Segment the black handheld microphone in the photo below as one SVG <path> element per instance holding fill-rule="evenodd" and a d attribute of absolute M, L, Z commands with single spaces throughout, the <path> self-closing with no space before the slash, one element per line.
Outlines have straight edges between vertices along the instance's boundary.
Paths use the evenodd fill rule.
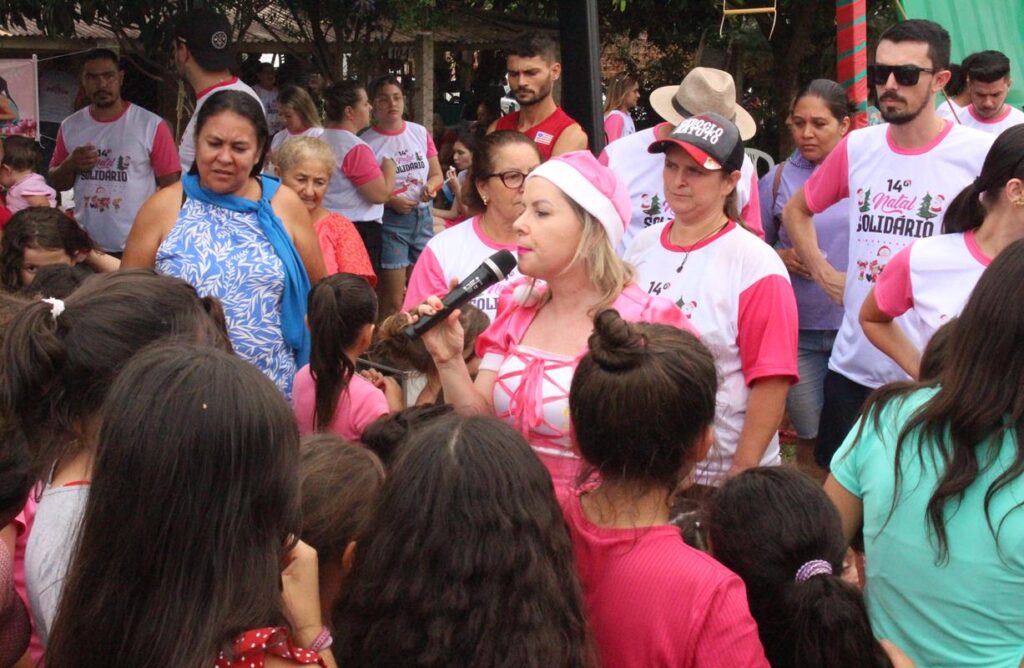
<path fill-rule="evenodd" d="M 403 329 L 404 334 L 411 339 L 418 339 L 424 333 L 444 320 L 456 309 L 461 307 L 489 287 L 502 280 L 517 266 L 517 260 L 509 250 L 501 250 L 488 258 L 472 273 L 442 299 L 443 308 L 433 315 L 420 316 L 417 321 Z"/>

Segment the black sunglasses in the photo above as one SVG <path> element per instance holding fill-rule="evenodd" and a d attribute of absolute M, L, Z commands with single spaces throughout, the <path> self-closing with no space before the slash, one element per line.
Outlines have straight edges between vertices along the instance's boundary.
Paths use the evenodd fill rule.
<path fill-rule="evenodd" d="M 891 74 L 895 76 L 896 83 L 902 86 L 912 86 L 917 84 L 922 72 L 933 74 L 938 70 L 925 68 L 914 65 L 879 65 L 877 64 L 868 66 L 867 71 L 868 80 L 870 85 L 881 86 L 885 85 Z"/>

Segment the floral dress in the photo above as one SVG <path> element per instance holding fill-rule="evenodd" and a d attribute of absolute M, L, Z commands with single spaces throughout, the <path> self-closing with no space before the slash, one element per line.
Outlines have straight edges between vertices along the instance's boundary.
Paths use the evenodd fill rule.
<path fill-rule="evenodd" d="M 289 397 L 297 367 L 294 352 L 283 337 L 281 305 L 285 279 L 283 262 L 259 226 L 255 213 L 241 213 L 190 198 L 183 204 L 176 223 L 158 248 L 155 267 L 159 273 L 180 278 L 194 286 L 200 295 L 217 297 L 223 304 L 229 334 L 235 353 L 258 367 Z"/>

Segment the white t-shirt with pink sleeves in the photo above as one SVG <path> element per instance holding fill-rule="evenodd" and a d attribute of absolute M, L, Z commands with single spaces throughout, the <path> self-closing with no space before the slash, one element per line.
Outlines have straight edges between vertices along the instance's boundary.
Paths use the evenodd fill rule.
<path fill-rule="evenodd" d="M 357 188 L 383 175 L 378 160 L 370 146 L 356 135 L 346 130 L 338 128 L 326 128 L 320 136 L 331 148 L 335 156 L 337 169 L 329 183 L 322 205 L 326 209 L 341 214 L 353 221 L 362 222 L 381 221 L 384 205 L 367 201 Z"/>
<path fill-rule="evenodd" d="M 894 318 L 903 317 L 900 322 L 902 329 L 919 350 L 923 350 L 934 333 L 943 325 L 961 312 L 981 275 L 991 262 L 977 244 L 973 230 L 966 233 L 947 234 L 919 240 L 895 255 L 878 278 L 874 289 L 876 302 L 880 310 Z"/>
<path fill-rule="evenodd" d="M 567 489 L 574 481 L 581 465 L 571 441 L 568 395 L 575 369 L 586 350 L 573 357 L 556 354 L 520 343 L 538 311 L 537 305 L 527 306 L 517 304 L 511 296 L 518 285 L 525 285 L 527 278 L 506 285 L 499 300 L 499 310 L 494 322 L 477 338 L 476 351 L 481 360 L 480 369 L 494 371 L 497 375 L 492 395 L 495 416 L 518 429 L 551 473 L 556 491 Z M 618 311 L 624 320 L 667 324 L 698 334 L 694 327 L 669 300 L 646 294 L 634 284 L 629 284 L 610 307 Z"/>
<path fill-rule="evenodd" d="M 981 117 L 976 111 L 974 105 L 970 104 L 957 110 L 959 122 L 966 127 L 976 129 L 997 136 L 1006 129 L 1024 122 L 1024 111 L 1005 103 L 1002 112 L 996 117 L 989 119 Z M 954 120 L 952 114 L 947 105 L 944 104 L 937 108 L 937 113 L 942 117 L 949 120 Z"/>
<path fill-rule="evenodd" d="M 182 135 L 178 150 L 180 157 L 181 170 L 184 175 L 190 170 L 195 158 L 195 127 L 199 112 L 205 102 L 212 94 L 226 90 L 236 90 L 251 95 L 259 104 L 261 109 L 266 114 L 262 101 L 254 90 L 235 76 L 196 93 L 196 103 L 194 111 Z"/>
<path fill-rule="evenodd" d="M 270 150 L 271 154 L 276 153 L 287 140 L 302 137 L 320 137 L 324 131 L 323 127 L 314 127 L 307 128 L 299 133 L 293 133 L 286 128 L 281 130 L 274 134 L 271 141 Z"/>
<path fill-rule="evenodd" d="M 75 217 L 99 248 L 105 251 L 121 252 L 136 215 L 147 198 L 156 191 L 155 179 L 180 171 L 179 156 L 167 123 L 161 117 L 134 104 L 127 103 L 119 117 L 109 120 L 98 120 L 92 114 L 91 107 L 85 107 L 64 120 L 59 130 L 50 167 L 59 166 L 78 146 L 93 145 L 99 153 L 99 159 L 91 171 L 77 173 L 74 183 Z"/>
<path fill-rule="evenodd" d="M 443 296 L 449 292 L 452 279 L 463 280 L 479 267 L 483 261 L 501 249 L 514 251 L 516 246 L 499 244 L 487 237 L 480 226 L 479 215 L 470 220 L 445 230 L 431 238 L 412 271 L 402 309 L 408 312 L 431 295 Z M 469 302 L 482 311 L 493 321 L 498 307 L 498 298 L 505 285 L 517 280 L 521 275 L 515 267 L 503 281 L 493 284 Z"/>
<path fill-rule="evenodd" d="M 605 114 L 604 119 L 604 127 L 606 142 L 610 143 L 627 136 L 634 134 L 636 131 L 634 121 L 631 114 L 616 109 Z"/>
<path fill-rule="evenodd" d="M 675 246 L 669 239 L 672 222 L 645 229 L 634 240 L 623 258 L 637 269 L 637 284 L 649 293 L 666 297 L 675 303 L 691 321 L 714 356 L 720 380 L 716 403 L 715 446 L 697 469 L 697 482 L 708 485 L 719 485 L 731 466 L 745 421 L 751 383 L 759 379 L 779 376 L 797 380 L 798 316 L 795 299 L 786 268 L 773 249 L 734 222 L 729 222 L 720 232 L 691 247 Z M 762 465 L 775 465 L 781 463 L 777 434 L 762 457 Z"/>
<path fill-rule="evenodd" d="M 431 202 L 420 202 L 429 174 L 429 159 L 438 155 L 431 133 L 423 126 L 412 122 L 403 122 L 402 128 L 394 133 L 387 132 L 378 127 L 374 127 L 366 131 L 361 138 L 373 149 L 378 161 L 386 157 L 392 159 L 396 164 L 396 183 L 392 196 L 402 196 L 418 202 L 420 207 L 431 207 Z"/>
<path fill-rule="evenodd" d="M 915 240 L 940 234 L 946 207 L 960 191 L 977 177 L 994 137 L 947 121 L 946 126 L 930 145 L 915 149 L 902 149 L 892 142 L 889 124 L 872 126 L 852 132 L 843 139 L 808 180 L 803 190 L 809 210 L 819 213 L 845 198 L 849 198 L 850 242 L 843 304 L 844 315 L 829 363 L 830 369 L 861 385 L 871 388 L 909 378 L 899 366 L 869 342 L 859 324 L 859 313 L 865 298 L 892 257 Z"/>
<path fill-rule="evenodd" d="M 630 194 L 632 215 L 616 251 L 622 257 L 637 234 L 646 228 L 673 220 L 674 215 L 665 197 L 664 188 L 664 154 L 659 153 L 651 154 L 646 150 L 655 140 L 655 128 L 648 128 L 609 144 L 599 156 L 600 162 L 612 169 L 624 184 Z M 737 186 L 738 204 L 742 218 L 749 229 L 763 240 L 764 234 L 761 218 L 757 171 L 750 158 L 745 155 L 740 180 Z"/>
<path fill-rule="evenodd" d="M 341 394 L 328 430 L 351 442 L 359 441 L 366 427 L 380 417 L 389 413 L 388 403 L 382 391 L 360 375 L 354 374 Z M 314 421 L 315 401 L 315 383 L 310 371 L 310 366 L 306 365 L 297 372 L 292 388 L 292 404 L 300 432 L 303 436 L 317 432 Z"/>

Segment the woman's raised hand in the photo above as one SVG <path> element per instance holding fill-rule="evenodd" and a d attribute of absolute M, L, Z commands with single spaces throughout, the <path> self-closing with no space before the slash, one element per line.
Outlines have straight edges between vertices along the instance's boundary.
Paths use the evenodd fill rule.
<path fill-rule="evenodd" d="M 464 331 L 459 321 L 461 311 L 456 308 L 445 320 L 423 334 L 422 339 L 426 348 L 437 366 L 441 366 L 454 360 L 463 358 L 464 338 Z M 440 298 L 432 295 L 423 303 L 410 313 L 410 323 L 415 322 L 422 316 L 434 315 L 444 307 Z"/>

